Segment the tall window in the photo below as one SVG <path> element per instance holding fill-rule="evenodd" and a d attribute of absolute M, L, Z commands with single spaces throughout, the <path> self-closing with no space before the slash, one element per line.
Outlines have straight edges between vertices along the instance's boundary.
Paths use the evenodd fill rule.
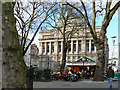
<path fill-rule="evenodd" d="M 33 58 L 31 58 L 31 63 L 33 63 Z"/>
<path fill-rule="evenodd" d="M 54 62 L 52 60 L 51 65 L 51 67 L 54 67 Z"/>
<path fill-rule="evenodd" d="M 69 45 L 68 52 L 71 52 L 71 41 L 69 41 Z"/>
<path fill-rule="evenodd" d="M 44 67 L 44 62 L 41 62 L 41 67 Z"/>
<path fill-rule="evenodd" d="M 114 64 L 116 64 L 116 61 L 114 61 Z"/>
<path fill-rule="evenodd" d="M 78 56 L 78 59 L 82 57 L 80 56 Z"/>
<path fill-rule="evenodd" d="M 94 60 L 96 58 L 93 56 L 90 57 Z"/>
<path fill-rule="evenodd" d="M 86 40 L 86 50 L 88 53 L 89 49 L 89 40 Z"/>
<path fill-rule="evenodd" d="M 92 39 L 91 42 L 91 51 L 94 51 L 94 43 Z"/>
<path fill-rule="evenodd" d="M 47 60 L 47 68 L 49 68 L 49 59 L 50 59 L 48 55 Z"/>
<path fill-rule="evenodd" d="M 76 60 L 76 56 L 73 56 L 73 60 Z"/>
<path fill-rule="evenodd" d="M 52 55 L 51 60 L 52 61 L 54 61 L 54 57 Z"/>
<path fill-rule="evenodd" d="M 58 45 L 58 52 L 61 52 L 61 42 L 59 40 Z"/>
<path fill-rule="evenodd" d="M 72 60 L 71 59 L 71 56 L 68 56 L 68 61 Z"/>
<path fill-rule="evenodd" d="M 78 43 L 78 51 L 81 51 L 81 40 L 79 40 Z"/>
<path fill-rule="evenodd" d="M 42 57 L 42 61 L 46 60 L 44 59 L 46 58 Z"/>
<path fill-rule="evenodd" d="M 38 64 L 38 59 L 36 59 L 36 63 Z"/>
<path fill-rule="evenodd" d="M 52 50 L 50 51 L 54 52 L 54 42 L 51 42 L 51 48 Z"/>
<path fill-rule="evenodd" d="M 42 46 L 42 52 L 45 53 L 45 43 L 43 41 Z"/>
<path fill-rule="evenodd" d="M 49 51 L 49 44 L 51 43 L 47 42 L 47 54 Z"/>
<path fill-rule="evenodd" d="M 61 56 L 59 56 L 58 59 L 59 62 L 61 60 Z"/>
<path fill-rule="evenodd" d="M 73 52 L 77 51 L 76 50 L 76 41 L 73 41 Z"/>

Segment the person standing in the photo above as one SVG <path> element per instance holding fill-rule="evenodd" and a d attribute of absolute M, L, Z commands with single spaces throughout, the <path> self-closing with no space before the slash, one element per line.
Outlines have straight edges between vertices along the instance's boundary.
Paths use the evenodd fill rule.
<path fill-rule="evenodd" d="M 95 71 L 96 70 L 92 69 L 90 74 L 91 76 L 91 80 L 93 80 Z"/>
<path fill-rule="evenodd" d="M 32 66 L 32 64 L 28 70 L 27 75 L 27 80 L 28 84 L 27 88 L 29 89 L 30 87 L 30 90 L 34 89 L 33 88 L 33 78 L 34 80 L 33 75 L 33 70 L 34 68 Z"/>
<path fill-rule="evenodd" d="M 114 77 L 114 69 L 113 71 L 111 66 L 110 66 L 107 72 L 107 76 L 109 83 L 108 88 L 112 88 L 112 81 Z"/>

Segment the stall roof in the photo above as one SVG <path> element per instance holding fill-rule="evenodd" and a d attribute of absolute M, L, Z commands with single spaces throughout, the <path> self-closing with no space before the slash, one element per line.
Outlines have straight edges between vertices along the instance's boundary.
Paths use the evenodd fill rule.
<path fill-rule="evenodd" d="M 91 59 L 86 56 L 84 56 L 80 58 L 76 61 L 71 62 L 74 63 L 83 62 L 84 59 L 84 62 L 93 63 L 95 63 L 95 61 Z"/>

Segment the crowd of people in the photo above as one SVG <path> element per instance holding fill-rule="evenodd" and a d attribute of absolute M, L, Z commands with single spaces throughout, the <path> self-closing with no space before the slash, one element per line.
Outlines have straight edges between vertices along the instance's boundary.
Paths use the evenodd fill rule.
<path fill-rule="evenodd" d="M 51 73 L 51 79 L 54 80 L 59 80 L 72 81 L 76 81 L 84 79 L 89 79 L 93 80 L 95 70 L 94 72 L 94 69 L 90 70 L 92 71 L 88 70 L 75 71 L 72 69 L 70 70 L 66 70 L 63 72 L 58 71 L 56 70 L 52 70 Z"/>
<path fill-rule="evenodd" d="M 42 78 L 42 73 L 44 77 L 46 80 L 57 80 L 72 81 L 76 81 L 84 79 L 89 79 L 93 80 L 94 75 L 95 71 L 95 69 L 87 70 L 89 69 L 83 69 L 79 71 L 72 70 L 74 69 L 72 67 L 70 70 L 66 70 L 62 72 L 61 72 L 57 70 L 52 70 L 48 69 L 44 70 L 45 71 L 40 74 L 40 71 L 35 74 L 34 68 L 32 66 L 28 69 L 27 76 L 27 87 L 29 88 L 33 88 L 33 80 L 37 78 L 37 74 L 38 74 L 39 79 L 41 76 Z M 113 71 L 111 65 L 108 70 L 107 70 L 105 75 L 107 78 L 109 82 L 108 88 L 112 88 L 112 81 L 114 77 L 114 69 Z M 118 69 L 116 74 L 118 78 L 119 76 L 120 78 L 119 74 L 120 75 L 118 71 Z"/>

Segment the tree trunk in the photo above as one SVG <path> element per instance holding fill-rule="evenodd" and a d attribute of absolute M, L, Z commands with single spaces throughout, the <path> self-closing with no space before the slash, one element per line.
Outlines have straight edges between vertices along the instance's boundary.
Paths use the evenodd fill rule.
<path fill-rule="evenodd" d="M 96 41 L 95 46 L 96 44 L 97 52 L 97 56 L 96 67 L 94 79 L 96 81 L 104 81 L 104 75 L 105 61 L 105 56 L 106 58 L 105 51 L 105 37 L 106 39 L 105 34 L 105 30 L 106 30 L 104 26 L 103 25 L 101 29 L 99 41 Z"/>
<path fill-rule="evenodd" d="M 22 47 L 20 47 L 18 36 L 17 30 L 16 28 L 16 24 L 13 11 L 12 3 L 10 2 L 6 2 L 2 3 L 2 30 L 3 28 L 2 33 L 3 33 L 2 38 L 2 44 L 3 52 L 2 57 L 3 61 L 2 66 L 2 77 L 3 75 L 2 79 L 3 83 L 2 81 L 2 88 L 26 88 L 26 71 L 27 69 L 23 59 L 22 51 Z"/>
<path fill-rule="evenodd" d="M 104 76 L 103 78 L 104 74 L 104 68 L 105 64 L 104 53 L 103 46 L 103 42 L 100 44 L 99 42 L 99 47 L 97 47 L 97 58 L 98 58 L 96 62 L 96 67 L 94 79 L 96 81 L 104 81 Z"/>
<path fill-rule="evenodd" d="M 61 70 L 63 73 L 66 63 L 66 56 L 67 48 L 67 44 L 65 40 L 65 34 L 63 40 L 63 45 L 62 58 L 62 63 L 60 68 L 60 72 Z"/>
<path fill-rule="evenodd" d="M 60 68 L 60 72 L 61 70 L 63 73 L 66 63 L 66 51 L 68 50 L 64 49 L 62 59 L 62 63 Z M 63 45 L 63 47 L 64 47 L 64 46 Z"/>

